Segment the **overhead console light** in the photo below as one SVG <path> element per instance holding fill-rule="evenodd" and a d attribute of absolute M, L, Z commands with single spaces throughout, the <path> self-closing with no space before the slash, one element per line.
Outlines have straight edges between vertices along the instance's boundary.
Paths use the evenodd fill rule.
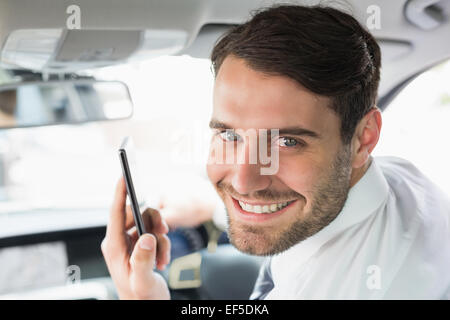
<path fill-rule="evenodd" d="M 44 67 L 56 50 L 60 39 L 63 32 L 62 29 L 25 29 L 21 30 L 15 30 L 9 35 L 1 53 L 1 59 L 3 63 L 10 65 L 33 70 L 40 70 Z"/>
<path fill-rule="evenodd" d="M 53 55 L 45 66 L 45 70 L 56 70 L 73 71 L 120 63 L 126 60 L 139 48 L 141 41 L 141 31 L 137 30 L 83 30 L 65 30 L 57 49 Z"/>
<path fill-rule="evenodd" d="M 182 50 L 188 41 L 188 33 L 180 30 L 84 30 L 38 29 L 34 30 L 16 30 L 9 36 L 1 53 L 1 61 L 7 64 L 37 71 L 58 72 L 69 72 L 83 69 L 87 69 L 132 61 L 143 60 L 158 56 L 174 54 Z"/>

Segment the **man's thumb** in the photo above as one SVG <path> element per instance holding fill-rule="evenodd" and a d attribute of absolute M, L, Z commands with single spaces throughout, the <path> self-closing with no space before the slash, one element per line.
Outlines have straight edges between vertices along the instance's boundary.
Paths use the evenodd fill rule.
<path fill-rule="evenodd" d="M 140 276 L 144 276 L 153 272 L 154 264 L 155 266 L 156 246 L 157 242 L 155 237 L 151 234 L 146 233 L 141 236 L 136 243 L 130 259 L 131 266 L 134 272 L 140 275 Z"/>

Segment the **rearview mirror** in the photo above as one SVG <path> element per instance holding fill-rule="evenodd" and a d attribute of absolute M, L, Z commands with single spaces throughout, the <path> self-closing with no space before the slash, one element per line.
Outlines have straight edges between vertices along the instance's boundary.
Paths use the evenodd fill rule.
<path fill-rule="evenodd" d="M 87 122 L 128 118 L 132 115 L 133 107 L 127 86 L 123 82 L 111 81 L 79 80 L 66 80 L 62 81 L 31 82 L 0 86 L 0 128 L 12 128 L 42 126 L 60 124 L 74 124 Z"/>

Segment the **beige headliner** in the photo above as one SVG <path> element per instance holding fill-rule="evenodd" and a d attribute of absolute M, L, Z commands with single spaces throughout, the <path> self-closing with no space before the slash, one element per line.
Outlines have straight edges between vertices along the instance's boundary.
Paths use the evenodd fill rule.
<path fill-rule="evenodd" d="M 253 10 L 279 1 L 241 0 L 89 0 L 66 1 L 56 0 L 0 0 L 0 43 L 4 43 L 7 36 L 14 30 L 32 28 L 64 28 L 67 16 L 65 12 L 68 5 L 73 4 L 80 5 L 82 12 L 82 28 L 91 29 L 155 29 L 175 28 L 188 31 L 189 39 L 184 52 L 197 56 L 208 57 L 211 46 L 226 27 L 201 27 L 212 24 L 227 25 L 240 23 L 247 19 Z M 368 16 L 367 7 L 375 4 L 381 8 L 381 30 L 371 30 L 380 42 L 383 53 L 382 79 L 380 87 L 380 97 L 385 94 L 396 85 L 416 73 L 438 62 L 450 57 L 450 24 L 448 20 L 433 31 L 424 31 L 408 22 L 404 16 L 404 6 L 407 0 L 348 0 L 351 10 L 356 18 L 365 24 Z M 314 4 L 319 1 L 282 1 L 286 2 Z M 449 0 L 440 0 L 447 1 L 447 18 L 450 14 Z M 196 38 L 201 29 L 200 37 Z"/>

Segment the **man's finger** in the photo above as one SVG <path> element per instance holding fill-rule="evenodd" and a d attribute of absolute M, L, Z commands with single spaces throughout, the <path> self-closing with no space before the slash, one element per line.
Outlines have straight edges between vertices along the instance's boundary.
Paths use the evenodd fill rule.
<path fill-rule="evenodd" d="M 126 209 L 125 210 L 126 214 L 125 223 L 125 229 L 127 229 L 127 230 L 134 226 L 135 226 L 134 216 L 133 215 L 132 210 L 130 205 L 126 205 Z"/>
<path fill-rule="evenodd" d="M 156 234 L 155 236 L 157 240 L 156 264 L 158 269 L 162 270 L 164 267 L 170 263 L 171 251 L 171 244 L 170 240 L 168 236 L 164 234 Z M 138 241 L 139 237 L 136 228 L 132 227 L 128 232 L 131 242 L 133 245 Z"/>
<path fill-rule="evenodd" d="M 156 257 L 157 263 L 157 267 L 159 270 L 163 270 L 163 269 L 170 261 L 170 255 L 171 245 L 170 240 L 167 235 L 163 234 L 158 234 L 157 237 L 157 259 Z"/>
<path fill-rule="evenodd" d="M 146 233 L 141 236 L 136 243 L 130 258 L 130 266 L 135 278 L 141 279 L 145 282 L 149 280 L 152 276 L 153 270 L 155 263 L 157 247 L 157 243 L 156 239 L 153 235 Z"/>
<path fill-rule="evenodd" d="M 114 199 L 110 211 L 110 218 L 107 226 L 106 237 L 112 242 L 116 244 L 119 240 L 121 244 L 126 243 L 125 236 L 125 230 L 126 232 L 125 223 L 126 214 L 125 216 L 126 192 L 126 188 L 124 179 L 120 178 L 118 182 L 116 187 Z"/>
<path fill-rule="evenodd" d="M 141 215 L 146 231 L 147 232 L 155 234 L 156 233 L 164 233 L 162 234 L 168 233 L 169 229 L 166 223 L 159 212 L 159 211 L 151 208 L 147 208 Z M 135 225 L 134 217 L 130 206 L 127 206 L 126 211 L 126 224 L 125 228 L 128 230 Z"/>
<path fill-rule="evenodd" d="M 159 233 L 164 234 L 168 233 L 169 229 L 167 225 L 167 224 L 162 217 L 160 212 L 157 210 L 151 208 L 147 208 L 144 212 L 144 222 L 147 226 L 147 224 L 151 227 L 151 231 L 154 233 Z"/>

